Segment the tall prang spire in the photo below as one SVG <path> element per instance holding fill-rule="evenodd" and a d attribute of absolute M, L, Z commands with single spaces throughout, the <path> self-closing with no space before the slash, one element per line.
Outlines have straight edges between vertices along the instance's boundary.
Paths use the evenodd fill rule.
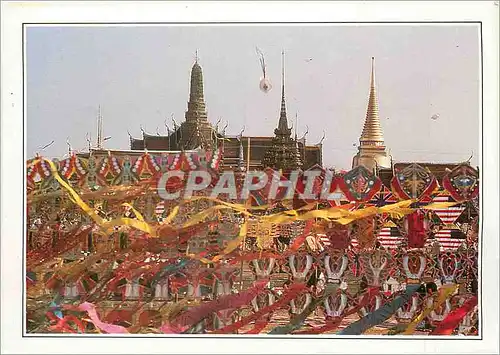
<path fill-rule="evenodd" d="M 203 74 L 202 69 L 198 62 L 199 61 L 198 52 L 196 50 L 195 62 L 191 70 L 190 93 L 188 105 L 188 109 L 186 113 L 186 120 L 194 120 L 198 119 L 205 120 L 207 119 L 206 107 L 204 99 L 204 91 Z"/>
<path fill-rule="evenodd" d="M 368 104 L 366 116 L 364 125 L 362 133 L 360 140 L 361 145 L 365 143 L 376 145 L 383 145 L 384 141 L 382 130 L 379 117 L 379 112 L 378 99 L 376 89 L 375 79 L 374 62 L 374 57 L 372 57 L 371 70 L 370 88 Z"/>
<path fill-rule="evenodd" d="M 290 136 L 292 130 L 288 128 L 288 123 L 286 110 L 285 89 L 285 66 L 284 51 L 282 51 L 282 93 L 281 102 L 280 115 L 277 129 L 275 129 L 275 134 L 277 135 Z"/>
<path fill-rule="evenodd" d="M 376 89 L 375 78 L 374 57 L 372 57 L 371 66 L 370 89 L 369 94 L 368 105 L 364 124 L 357 155 L 353 159 L 353 168 L 359 165 L 363 165 L 370 170 L 375 170 L 381 167 L 391 167 L 390 159 L 387 154 L 379 116 L 379 109 Z"/>
<path fill-rule="evenodd" d="M 188 108 L 185 114 L 185 122 L 182 123 L 179 129 L 180 140 L 178 146 L 185 150 L 201 148 L 206 149 L 210 149 L 216 142 L 213 132 L 214 130 L 208 120 L 204 95 L 204 86 L 202 69 L 199 63 L 199 55 L 197 50 L 195 53 L 195 61 L 191 70 L 189 99 Z"/>

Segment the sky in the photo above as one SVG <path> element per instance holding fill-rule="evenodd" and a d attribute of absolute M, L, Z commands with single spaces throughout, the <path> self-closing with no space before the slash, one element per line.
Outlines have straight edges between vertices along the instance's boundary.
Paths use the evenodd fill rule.
<path fill-rule="evenodd" d="M 198 51 L 199 62 L 203 69 L 205 96 L 209 120 L 214 123 L 219 119 L 228 123 L 227 134 L 236 135 L 245 127 L 244 135 L 271 136 L 278 122 L 281 92 L 281 50 L 285 51 L 285 85 L 289 124 L 297 127 L 299 138 L 308 130 L 307 144 L 317 144 L 325 132 L 323 147 L 323 166 L 349 169 L 359 141 L 365 117 L 369 91 L 371 57 L 375 57 L 375 69 L 380 115 L 386 146 L 395 161 L 435 162 L 461 162 L 473 155 L 472 164 L 479 165 L 480 119 L 480 47 L 478 26 L 465 25 L 233 25 L 118 27 L 28 27 L 26 31 L 27 158 L 39 152 L 44 156 L 62 158 L 68 151 L 67 140 L 76 151 L 87 151 L 86 135 L 90 134 L 95 145 L 98 107 L 101 106 L 104 135 L 112 137 L 103 144 L 107 149 L 129 149 L 128 133 L 137 138 L 141 138 L 141 127 L 150 134 L 165 133 L 165 119 L 172 128 L 171 117 L 183 122 L 189 96 L 190 71 Z M 258 89 L 262 74 L 256 47 L 264 54 L 273 89 L 266 94 Z M 55 142 L 42 151 L 51 141 Z"/>

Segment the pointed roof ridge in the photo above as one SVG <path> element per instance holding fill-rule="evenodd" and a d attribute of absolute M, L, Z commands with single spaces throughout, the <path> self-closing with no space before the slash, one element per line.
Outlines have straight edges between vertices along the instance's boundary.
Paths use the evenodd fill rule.
<path fill-rule="evenodd" d="M 376 90 L 374 62 L 375 58 L 372 56 L 371 71 L 370 84 L 370 88 L 368 104 L 365 121 L 363 129 L 360 140 L 360 143 L 363 143 L 364 141 L 384 143 L 382 129 L 379 117 L 379 110 L 378 99 Z"/>

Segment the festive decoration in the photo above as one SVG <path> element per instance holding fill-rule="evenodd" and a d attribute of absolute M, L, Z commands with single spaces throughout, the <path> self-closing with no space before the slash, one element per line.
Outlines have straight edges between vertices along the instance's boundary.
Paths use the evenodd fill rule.
<path fill-rule="evenodd" d="M 448 190 L 451 195 L 455 200 L 460 202 L 472 200 L 478 196 L 479 192 L 479 179 L 478 172 L 468 165 L 466 164 L 461 164 L 443 177 L 443 185 L 446 190 Z"/>
<path fill-rule="evenodd" d="M 415 165 L 395 175 L 403 178 L 392 182 L 392 190 L 382 184 L 381 180 L 363 167 L 335 174 L 319 168 L 309 189 L 317 198 L 303 197 L 308 183 L 304 173 L 299 173 L 295 189 L 291 189 L 291 199 L 287 199 L 287 189 L 279 186 L 275 199 L 267 198 L 273 179 L 263 186 L 261 203 L 253 204 L 256 194 L 249 194 L 248 199 L 211 196 L 222 174 L 218 171 L 223 151 L 198 150 L 157 154 L 148 152 L 139 155 L 71 156 L 59 162 L 38 157 L 27 163 L 27 326 L 30 333 L 114 333 L 299 334 L 337 333 L 341 335 L 385 334 L 388 323 L 393 329 L 389 333 L 409 334 L 438 334 L 475 334 L 477 318 L 471 299 L 477 296 L 479 224 L 475 192 L 460 196 L 453 184 L 438 191 L 436 177 Z M 157 186 L 165 172 L 208 172 L 209 180 L 205 191 L 195 191 L 190 199 L 162 199 Z M 171 193 L 186 190 L 187 175 L 182 179 L 169 179 L 164 189 Z M 268 169 L 264 173 L 286 184 L 293 177 L 286 171 L 277 174 Z M 456 296 L 436 299 L 433 283 L 437 289 L 456 289 Z M 461 168 L 458 175 L 477 176 L 472 168 Z M 451 184 L 454 169 L 447 176 Z"/>
<path fill-rule="evenodd" d="M 400 199 L 422 199 L 430 196 L 437 187 L 437 182 L 434 176 L 427 170 L 417 164 L 412 164 L 397 172 L 391 181 L 391 186 L 394 192 L 398 195 Z"/>

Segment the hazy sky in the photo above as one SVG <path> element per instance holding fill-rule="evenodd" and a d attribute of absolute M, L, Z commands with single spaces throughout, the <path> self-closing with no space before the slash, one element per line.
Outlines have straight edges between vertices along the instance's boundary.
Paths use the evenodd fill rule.
<path fill-rule="evenodd" d="M 129 149 L 128 131 L 137 138 L 141 137 L 140 125 L 150 134 L 165 133 L 164 121 L 173 114 L 177 122 L 183 121 L 189 93 L 190 72 L 197 48 L 204 75 L 206 104 L 210 121 L 215 122 L 219 119 L 230 122 L 226 133 L 236 135 L 246 125 L 245 135 L 272 135 L 278 121 L 280 102 L 281 49 L 286 50 L 286 94 L 289 123 L 294 125 L 298 112 L 298 135 L 302 135 L 309 125 L 308 144 L 317 143 L 326 130 L 323 152 L 324 165 L 349 169 L 361 133 L 367 107 L 371 56 L 375 57 L 377 85 L 381 118 L 386 144 L 396 161 L 456 162 L 466 160 L 474 152 L 473 164 L 479 164 L 480 57 L 478 27 L 471 25 L 437 26 L 408 25 L 334 26 L 256 26 L 234 26 L 128 27 L 31 27 L 26 30 L 27 85 L 27 156 L 32 156 L 41 146 L 56 141 L 41 154 L 61 158 L 67 151 L 66 138 L 76 150 L 86 150 L 85 134 L 90 131 L 95 142 L 98 105 L 102 106 L 105 135 L 113 137 L 104 144 L 109 149 Z M 267 95 L 259 90 L 261 71 L 255 47 L 264 52 L 273 89 Z M 440 115 L 436 121 L 430 118 L 435 114 Z"/>

